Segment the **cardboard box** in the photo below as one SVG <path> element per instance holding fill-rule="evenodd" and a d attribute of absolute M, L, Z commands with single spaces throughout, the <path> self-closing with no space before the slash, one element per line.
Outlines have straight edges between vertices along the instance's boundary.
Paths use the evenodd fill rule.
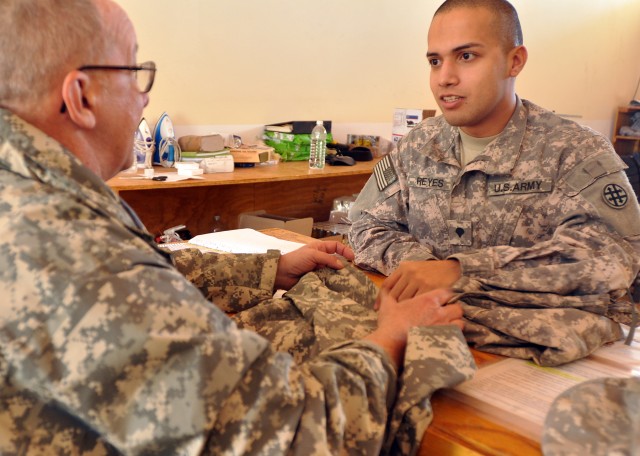
<path fill-rule="evenodd" d="M 230 149 L 230 153 L 233 157 L 235 163 L 260 163 L 268 161 L 272 159 L 274 150 L 272 147 L 260 146 L 244 146 L 242 147 Z"/>
<path fill-rule="evenodd" d="M 265 210 L 260 210 L 256 211 L 243 213 L 239 215 L 238 228 L 251 228 L 257 230 L 272 228 L 279 228 L 284 229 L 308 236 L 311 236 L 313 225 L 313 220 L 311 217 L 299 219 L 279 216 L 271 214 L 267 214 Z"/>

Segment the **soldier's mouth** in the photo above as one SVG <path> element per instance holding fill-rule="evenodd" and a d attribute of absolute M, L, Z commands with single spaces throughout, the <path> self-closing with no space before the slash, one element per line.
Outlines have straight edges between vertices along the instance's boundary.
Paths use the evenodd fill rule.
<path fill-rule="evenodd" d="M 453 103 L 463 98 L 459 96 L 444 96 L 443 95 L 442 100 L 448 103 Z"/>

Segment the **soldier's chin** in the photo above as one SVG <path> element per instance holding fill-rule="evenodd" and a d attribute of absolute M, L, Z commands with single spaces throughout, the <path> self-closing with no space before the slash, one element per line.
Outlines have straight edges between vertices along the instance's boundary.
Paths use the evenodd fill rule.
<path fill-rule="evenodd" d="M 457 127 L 463 127 L 467 125 L 467 119 L 466 119 L 462 116 L 458 115 L 454 113 L 448 112 L 444 111 L 446 112 L 443 112 L 443 116 L 447 122 L 448 123 L 452 126 Z"/>

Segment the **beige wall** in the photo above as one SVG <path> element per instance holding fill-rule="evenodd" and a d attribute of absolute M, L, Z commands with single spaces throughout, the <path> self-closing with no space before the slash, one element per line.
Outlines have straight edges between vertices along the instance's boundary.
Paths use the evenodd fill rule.
<path fill-rule="evenodd" d="M 127 10 L 138 32 L 140 61 L 154 59 L 160 69 L 145 115 L 152 124 L 166 110 L 176 125 L 254 125 L 294 119 L 332 119 L 335 123 L 390 124 L 395 107 L 437 108 L 428 88 L 428 69 L 425 57 L 427 26 L 441 0 L 321 0 L 117 0 Z M 629 101 L 640 73 L 640 0 L 512 0 L 520 15 L 530 59 L 518 83 L 518 94 L 561 114 L 567 114 L 609 135 L 616 107 Z"/>

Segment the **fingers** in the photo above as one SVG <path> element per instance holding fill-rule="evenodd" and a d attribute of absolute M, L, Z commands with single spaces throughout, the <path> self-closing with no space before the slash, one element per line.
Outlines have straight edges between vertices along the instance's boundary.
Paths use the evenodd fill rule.
<path fill-rule="evenodd" d="M 336 249 L 336 253 L 342 256 L 348 260 L 353 261 L 355 257 L 354 251 L 348 246 L 340 242 L 337 242 Z"/>
<path fill-rule="evenodd" d="M 384 281 L 381 286 L 381 290 L 384 290 L 397 301 L 403 300 L 414 297 L 417 293 L 416 286 L 400 274 L 394 273 Z M 379 308 L 380 302 L 380 296 L 379 294 L 373 309 Z"/>
<path fill-rule="evenodd" d="M 345 266 L 337 255 L 345 258 L 348 260 L 354 260 L 354 255 L 353 250 L 349 247 L 337 241 L 319 241 L 309 244 L 305 247 L 311 252 L 311 258 L 318 267 L 326 266 L 335 269 L 341 269 Z"/>
<path fill-rule="evenodd" d="M 461 328 L 464 326 L 463 319 L 463 310 L 460 304 L 452 303 L 456 295 L 452 290 L 446 289 L 438 289 L 423 293 L 407 300 L 400 301 L 395 299 L 392 293 L 385 289 L 381 289 L 377 299 L 376 304 L 381 316 L 393 313 L 399 318 L 403 319 L 408 318 L 407 324 L 414 326 L 448 325 L 453 324 Z"/>
<path fill-rule="evenodd" d="M 390 295 L 394 289 L 395 285 L 399 279 L 399 275 L 393 272 L 388 278 L 384 280 L 380 288 L 380 292 L 378 295 L 374 304 L 374 310 L 378 310 L 380 307 L 382 296 L 383 291 Z M 395 298 L 399 293 L 396 294 Z"/>
<path fill-rule="evenodd" d="M 436 326 L 443 325 L 455 325 L 462 329 L 464 328 L 463 313 L 462 306 L 459 304 L 447 304 L 445 300 L 437 307 L 431 310 L 432 314 L 427 316 L 429 323 L 427 324 Z"/>
<path fill-rule="evenodd" d="M 345 266 L 340 259 L 340 258 L 332 254 L 328 253 L 318 250 L 312 250 L 311 256 L 312 260 L 315 264 L 314 270 L 325 266 L 337 270 L 341 269 Z"/>
<path fill-rule="evenodd" d="M 334 241 L 319 241 L 308 244 L 307 247 L 329 254 L 337 254 L 342 256 L 351 261 L 354 259 L 354 253 L 352 249 L 344 244 L 340 242 Z"/>
<path fill-rule="evenodd" d="M 394 273 L 384 281 L 381 288 L 388 290 L 391 295 L 397 300 L 403 300 L 411 298 L 420 293 L 420 282 L 410 280 L 410 277 Z"/>

